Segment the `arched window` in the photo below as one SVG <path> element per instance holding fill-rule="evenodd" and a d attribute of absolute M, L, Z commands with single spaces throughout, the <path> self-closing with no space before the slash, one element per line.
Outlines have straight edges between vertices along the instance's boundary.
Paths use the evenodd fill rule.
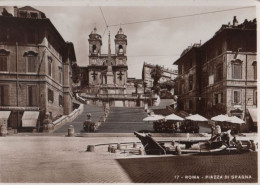
<path fill-rule="evenodd" d="M 93 53 L 97 53 L 97 49 L 96 45 L 93 45 L 92 47 L 92 51 Z"/>
<path fill-rule="evenodd" d="M 232 78 L 235 79 L 242 79 L 242 63 L 244 63 L 240 60 L 238 59 L 234 61 L 231 61 L 232 65 Z"/>
<path fill-rule="evenodd" d="M 123 46 L 121 45 L 119 45 L 118 49 L 119 47 L 119 54 L 123 54 Z"/>

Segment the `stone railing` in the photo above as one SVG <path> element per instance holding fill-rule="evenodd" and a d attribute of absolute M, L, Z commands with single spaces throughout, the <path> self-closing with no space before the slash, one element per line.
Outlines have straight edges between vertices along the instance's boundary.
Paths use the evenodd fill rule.
<path fill-rule="evenodd" d="M 79 104 L 81 105 L 76 109 L 72 111 L 69 115 L 65 115 L 61 117 L 55 121 L 53 122 L 54 128 L 54 130 L 59 128 L 63 125 L 68 122 L 72 122 L 78 115 L 82 114 L 84 109 L 84 105 L 83 104 Z"/>

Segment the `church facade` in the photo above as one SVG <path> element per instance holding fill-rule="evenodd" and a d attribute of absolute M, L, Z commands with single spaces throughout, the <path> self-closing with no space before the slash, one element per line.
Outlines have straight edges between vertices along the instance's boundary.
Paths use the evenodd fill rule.
<path fill-rule="evenodd" d="M 108 54 L 101 54 L 102 40 L 101 35 L 98 34 L 95 27 L 89 36 L 89 65 L 86 67 L 81 67 L 81 74 L 82 78 L 81 83 L 81 95 L 86 98 L 87 98 L 90 103 L 100 105 L 109 104 L 109 106 L 127 107 L 140 106 L 145 106 L 148 98 L 142 93 L 138 93 L 128 82 L 127 48 L 127 38 L 121 27 L 115 36 L 114 40 L 115 44 L 115 54 L 111 54 L 110 34 L 109 33 L 108 48 Z M 149 100 L 151 105 L 151 100 Z"/>

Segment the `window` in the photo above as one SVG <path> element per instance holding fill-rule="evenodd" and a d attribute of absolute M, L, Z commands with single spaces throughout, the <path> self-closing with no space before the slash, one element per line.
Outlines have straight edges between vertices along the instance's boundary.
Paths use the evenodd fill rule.
<path fill-rule="evenodd" d="M 185 86 L 184 82 L 182 82 L 181 87 L 181 93 L 186 93 L 184 92 L 185 90 Z"/>
<path fill-rule="evenodd" d="M 18 12 L 20 13 L 20 17 L 25 18 L 27 18 L 27 12 Z"/>
<path fill-rule="evenodd" d="M 37 71 L 37 56 L 28 56 L 26 57 L 27 59 L 27 72 L 32 73 L 36 73 Z"/>
<path fill-rule="evenodd" d="M 193 88 L 193 76 L 191 76 L 193 75 L 189 76 L 189 90 L 190 92 Z"/>
<path fill-rule="evenodd" d="M 218 93 L 214 94 L 214 105 L 221 103 L 223 103 L 223 93 L 221 92 L 222 93 Z"/>
<path fill-rule="evenodd" d="M 192 100 L 189 100 L 189 109 L 192 109 L 193 104 L 192 106 Z"/>
<path fill-rule="evenodd" d="M 93 45 L 92 50 L 92 51 L 95 55 L 97 53 L 97 49 L 96 45 Z"/>
<path fill-rule="evenodd" d="M 4 106 L 9 105 L 9 86 L 7 85 L 0 85 L 0 106 Z"/>
<path fill-rule="evenodd" d="M 255 90 L 253 96 L 253 105 L 257 105 L 257 90 Z"/>
<path fill-rule="evenodd" d="M 233 103 L 236 104 L 240 104 L 241 102 L 241 91 L 236 90 L 234 91 L 233 92 Z"/>
<path fill-rule="evenodd" d="M 37 106 L 37 88 L 34 84 L 34 86 L 28 86 L 28 105 L 31 106 Z"/>
<path fill-rule="evenodd" d="M 51 76 L 52 76 L 52 59 L 49 55 L 48 57 L 48 75 Z"/>
<path fill-rule="evenodd" d="M 123 46 L 121 45 L 119 45 L 119 54 L 123 54 Z"/>
<path fill-rule="evenodd" d="M 59 106 L 63 106 L 63 96 L 61 95 L 59 95 Z"/>
<path fill-rule="evenodd" d="M 254 76 L 254 80 L 257 80 L 257 62 L 255 60 L 252 65 L 253 65 Z"/>
<path fill-rule="evenodd" d="M 215 84 L 214 83 L 214 74 L 213 74 L 209 76 L 209 80 L 208 81 L 209 85 Z"/>
<path fill-rule="evenodd" d="M 191 69 L 193 65 L 192 61 L 193 62 L 191 57 L 190 62 L 190 67 Z"/>
<path fill-rule="evenodd" d="M 217 72 L 216 70 L 216 82 L 221 81 L 223 78 L 223 66 L 224 65 L 220 64 L 216 67 Z"/>
<path fill-rule="evenodd" d="M 58 67 L 59 73 L 59 83 L 62 84 L 62 67 L 60 66 Z"/>
<path fill-rule="evenodd" d="M 30 15 L 31 18 L 38 18 L 38 14 L 36 13 L 31 12 Z"/>
<path fill-rule="evenodd" d="M 232 61 L 232 78 L 235 79 L 242 79 L 242 61 L 240 60 L 235 60 L 237 61 Z"/>
<path fill-rule="evenodd" d="M 48 89 L 48 102 L 49 102 L 53 103 L 54 98 L 54 94 L 52 90 Z"/>
<path fill-rule="evenodd" d="M 0 71 L 8 71 L 8 70 L 7 67 L 8 69 L 7 64 L 7 56 L 1 56 L 0 54 Z"/>

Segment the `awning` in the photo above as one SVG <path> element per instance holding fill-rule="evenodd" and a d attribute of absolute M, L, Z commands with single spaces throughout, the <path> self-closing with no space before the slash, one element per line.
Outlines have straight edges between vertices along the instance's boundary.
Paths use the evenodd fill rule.
<path fill-rule="evenodd" d="M 248 111 L 254 123 L 258 122 L 257 121 L 257 109 L 255 108 L 248 108 Z"/>
<path fill-rule="evenodd" d="M 227 122 L 239 124 L 245 123 L 243 120 L 235 116 L 230 117 L 230 120 Z"/>
<path fill-rule="evenodd" d="M 220 115 L 213 117 L 210 119 L 214 121 L 225 122 L 230 120 L 230 117 L 229 117 L 225 115 L 220 114 Z"/>
<path fill-rule="evenodd" d="M 198 114 L 194 114 L 196 115 L 193 115 L 185 117 L 185 119 L 193 121 L 208 121 L 208 119 L 204 118 L 204 117 Z"/>
<path fill-rule="evenodd" d="M 36 124 L 39 116 L 39 112 L 37 111 L 25 111 L 22 118 L 22 126 L 25 127 L 36 127 Z"/>
<path fill-rule="evenodd" d="M 185 120 L 181 117 L 179 116 L 178 116 L 173 113 L 165 117 L 166 120 L 181 121 Z"/>
<path fill-rule="evenodd" d="M 143 119 L 143 121 L 156 121 L 164 119 L 166 117 L 159 115 L 151 115 Z"/>
<path fill-rule="evenodd" d="M 0 111 L 0 119 L 8 120 L 9 116 L 10 116 L 11 111 Z"/>

